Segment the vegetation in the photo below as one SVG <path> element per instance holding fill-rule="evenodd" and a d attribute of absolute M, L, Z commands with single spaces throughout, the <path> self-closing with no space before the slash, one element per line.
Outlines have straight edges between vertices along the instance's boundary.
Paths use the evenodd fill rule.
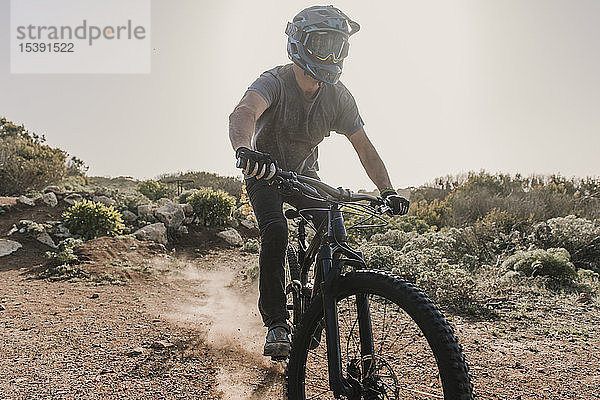
<path fill-rule="evenodd" d="M 170 173 L 161 175 L 156 179 L 163 183 L 173 183 L 177 180 L 181 180 L 185 189 L 195 189 L 210 188 L 216 191 L 220 190 L 225 192 L 237 199 L 241 198 L 243 181 L 236 177 L 224 177 L 213 173 L 198 171 L 188 171 L 190 172 Z"/>
<path fill-rule="evenodd" d="M 413 189 L 411 193 L 412 202 L 409 216 L 392 219 L 390 224 L 384 227 L 371 227 L 362 232 L 349 232 L 359 244 L 367 262 L 374 267 L 389 270 L 418 285 L 432 298 L 443 306 L 459 310 L 473 311 L 484 306 L 487 299 L 507 292 L 536 293 L 562 291 L 597 295 L 600 291 L 597 275 L 600 271 L 600 180 L 591 178 L 579 179 L 568 179 L 558 176 L 525 178 L 500 174 L 493 175 L 483 172 L 454 177 L 448 176 L 437 180 L 432 184 Z M 348 218 L 349 226 L 361 219 L 353 215 Z"/>
<path fill-rule="evenodd" d="M 139 183 L 136 189 L 137 191 L 145 196 L 149 199 L 153 201 L 158 200 L 162 198 L 167 198 L 171 197 L 171 191 L 168 185 L 164 183 L 153 180 L 146 180 Z"/>
<path fill-rule="evenodd" d="M 221 190 L 214 191 L 208 188 L 201 188 L 189 196 L 188 203 L 192 206 L 194 213 L 203 223 L 206 226 L 224 225 L 228 221 L 231 216 L 236 204 L 235 198 Z"/>
<path fill-rule="evenodd" d="M 83 161 L 75 157 L 70 157 L 65 151 L 47 145 L 45 136 L 31 132 L 22 125 L 17 125 L 2 117 L 0 121 L 0 195 L 13 195 L 22 194 L 30 190 L 38 190 L 50 184 L 58 183 L 66 177 L 75 176 L 83 179 L 88 168 Z"/>
<path fill-rule="evenodd" d="M 121 214 L 111 206 L 107 206 L 101 203 L 84 200 L 75 204 L 63 213 L 64 224 L 72 233 L 80 236 L 87 240 L 102 236 L 115 236 L 121 234 L 125 226 Z"/>

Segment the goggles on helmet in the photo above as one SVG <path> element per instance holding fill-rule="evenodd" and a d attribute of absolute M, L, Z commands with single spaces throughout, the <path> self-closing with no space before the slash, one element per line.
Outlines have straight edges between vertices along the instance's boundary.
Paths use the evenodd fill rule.
<path fill-rule="evenodd" d="M 318 61 L 323 62 L 329 61 L 333 63 L 337 63 L 345 58 L 348 54 L 349 45 L 347 36 L 340 32 L 332 31 L 315 30 L 311 32 L 306 33 L 304 38 L 303 45 L 307 52 Z"/>

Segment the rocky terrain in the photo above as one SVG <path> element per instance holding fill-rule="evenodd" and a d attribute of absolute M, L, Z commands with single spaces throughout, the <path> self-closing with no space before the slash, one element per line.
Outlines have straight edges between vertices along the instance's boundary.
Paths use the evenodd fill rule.
<path fill-rule="evenodd" d="M 243 243 L 256 234 L 255 227 L 239 218 L 235 228 L 202 228 L 190 222 L 185 206 L 164 201 L 130 210 L 130 235 L 116 238 L 103 237 L 87 241 L 75 249 L 79 262 L 74 270 L 48 272 L 47 251 L 53 251 L 70 234 L 61 223 L 62 212 L 79 196 L 109 203 L 116 199 L 98 194 L 67 193 L 48 187 L 43 194 L 29 198 L 0 198 L 0 334 L 1 397 L 8 399 L 274 399 L 283 398 L 283 368 L 260 355 L 264 332 L 256 308 L 256 282 L 249 273 L 257 264 L 257 254 L 244 250 Z M 480 399 L 600 399 L 600 309 L 595 301 L 575 294 L 561 293 L 533 300 L 510 296 L 488 304 L 495 317 L 484 318 L 446 312 L 457 332 L 470 363 L 476 393 Z"/>

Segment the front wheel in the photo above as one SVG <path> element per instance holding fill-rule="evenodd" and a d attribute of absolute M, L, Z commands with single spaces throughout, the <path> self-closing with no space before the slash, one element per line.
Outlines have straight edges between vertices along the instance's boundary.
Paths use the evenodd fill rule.
<path fill-rule="evenodd" d="M 335 291 L 338 314 L 343 375 L 348 380 L 358 384 L 360 395 L 352 398 L 363 399 L 439 399 L 468 400 L 473 398 L 470 378 L 464 356 L 451 327 L 436 306 L 413 285 L 392 275 L 376 271 L 353 271 L 339 277 Z M 294 336 L 288 368 L 287 381 L 287 397 L 291 400 L 322 399 L 334 399 L 329 384 L 322 298 L 317 296 L 305 314 Z M 364 321 L 359 321 L 357 299 L 359 304 L 364 304 L 367 298 L 372 334 L 372 346 L 367 350 L 361 348 L 360 327 L 365 326 Z"/>

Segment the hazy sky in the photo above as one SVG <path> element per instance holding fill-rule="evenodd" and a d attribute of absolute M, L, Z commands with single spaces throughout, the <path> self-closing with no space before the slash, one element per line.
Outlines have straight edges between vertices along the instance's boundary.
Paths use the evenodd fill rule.
<path fill-rule="evenodd" d="M 438 176 L 483 169 L 493 172 L 560 173 L 569 176 L 600 175 L 600 22 L 600 0 L 562 0 L 380 1 L 348 0 L 334 3 L 363 26 L 353 39 L 341 79 L 356 98 L 367 132 L 385 161 L 395 186 L 419 185 Z M 268 0 L 240 1 L 156 0 L 152 2 L 152 73 L 147 75 L 11 75 L 9 59 L 9 0 L 0 0 L 0 114 L 46 136 L 50 142 L 87 161 L 93 175 L 151 177 L 164 172 L 203 170 L 226 175 L 237 174 L 228 137 L 228 116 L 248 86 L 261 72 L 287 62 L 285 25 L 297 12 L 315 2 Z M 373 188 L 346 137 L 331 134 L 320 147 L 321 177 L 329 183 L 354 188 Z"/>

